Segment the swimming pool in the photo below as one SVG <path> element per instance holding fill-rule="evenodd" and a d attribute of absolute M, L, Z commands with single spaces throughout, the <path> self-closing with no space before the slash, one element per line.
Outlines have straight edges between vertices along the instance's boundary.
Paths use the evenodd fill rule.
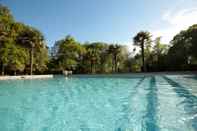
<path fill-rule="evenodd" d="M 197 77 L 192 75 L 160 75 L 134 76 L 130 75 L 110 76 L 85 76 L 74 76 L 69 78 L 59 77 L 43 80 L 14 80 L 0 81 L 0 131 L 197 131 Z"/>

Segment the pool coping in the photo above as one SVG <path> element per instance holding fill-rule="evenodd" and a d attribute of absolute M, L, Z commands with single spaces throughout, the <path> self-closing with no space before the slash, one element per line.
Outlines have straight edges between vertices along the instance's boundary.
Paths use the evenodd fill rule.
<path fill-rule="evenodd" d="M 197 73 L 197 72 L 186 71 L 184 72 L 146 72 L 142 73 L 144 72 L 134 73 L 121 73 L 105 74 L 74 74 L 69 76 L 72 77 L 97 77 L 97 76 L 101 77 L 110 76 L 108 77 L 112 76 L 114 77 L 118 76 L 116 77 L 123 76 L 135 76 L 133 77 L 137 76 L 135 77 L 148 76 L 163 75 L 178 75 L 185 76 L 190 75 L 188 76 L 193 75 L 195 75 L 196 77 Z"/>
<path fill-rule="evenodd" d="M 52 78 L 55 76 L 53 75 L 21 75 L 19 76 L 0 76 L 0 80 L 15 80 L 28 79 L 43 79 Z"/>
<path fill-rule="evenodd" d="M 42 79 L 53 78 L 58 76 L 71 77 L 85 77 L 83 78 L 90 77 L 94 77 L 92 78 L 97 77 L 141 77 L 146 76 L 163 75 L 177 75 L 186 76 L 190 75 L 188 76 L 195 75 L 196 77 L 197 73 L 196 71 L 192 72 L 190 71 L 186 71 L 184 72 L 151 72 L 141 73 L 143 72 L 137 73 L 122 73 L 106 74 L 73 74 L 69 76 L 59 75 L 47 74 L 49 75 L 27 75 L 11 76 L 0 76 L 0 80 L 13 80 L 30 79 Z"/>

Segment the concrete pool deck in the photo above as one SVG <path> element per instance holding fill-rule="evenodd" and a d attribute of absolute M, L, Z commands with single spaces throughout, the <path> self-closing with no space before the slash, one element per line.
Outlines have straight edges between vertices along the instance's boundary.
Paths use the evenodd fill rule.
<path fill-rule="evenodd" d="M 180 75 L 182 76 L 193 75 L 197 76 L 197 71 L 178 71 L 180 72 L 176 71 L 178 72 L 151 72 L 141 73 L 143 72 L 139 73 L 122 73 L 106 74 L 73 74 L 69 76 L 59 75 L 47 74 L 49 75 L 27 75 L 11 76 L 0 76 L 0 80 L 12 80 L 29 79 L 41 79 L 54 78 L 56 76 L 73 77 L 120 77 L 118 76 L 125 77 L 131 76 L 134 77 L 148 76 L 157 75 Z"/>
<path fill-rule="evenodd" d="M 27 79 L 43 79 L 52 78 L 55 76 L 53 75 L 21 75 L 19 76 L 0 76 L 0 80 L 14 80 Z"/>
<path fill-rule="evenodd" d="M 70 76 L 75 77 L 81 77 L 79 76 L 88 77 L 95 77 L 93 76 L 97 77 L 98 76 L 103 77 L 107 76 L 108 77 L 112 76 L 114 77 L 118 76 L 116 77 L 121 76 L 135 76 L 133 77 L 137 76 L 135 77 L 141 76 L 145 76 L 160 75 L 179 75 L 183 76 L 184 74 L 184 76 L 191 75 L 197 75 L 197 72 L 195 71 L 179 71 L 175 72 L 146 72 L 130 73 L 121 73 L 105 74 L 74 74 Z"/>

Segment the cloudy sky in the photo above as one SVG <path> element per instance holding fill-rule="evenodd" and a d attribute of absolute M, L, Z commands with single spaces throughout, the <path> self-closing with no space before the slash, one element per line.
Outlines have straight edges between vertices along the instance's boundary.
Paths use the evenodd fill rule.
<path fill-rule="evenodd" d="M 153 39 L 158 36 L 162 36 L 162 42 L 167 43 L 172 39 L 174 35 L 178 33 L 179 31 L 187 28 L 193 24 L 197 23 L 197 0 L 0 0 L 0 2 L 9 7 L 14 15 L 16 20 L 33 26 L 37 28 L 42 31 L 45 36 L 47 42 L 49 46 L 53 45 L 55 41 L 65 37 L 65 36 L 69 34 L 75 37 L 79 41 L 83 42 L 90 41 L 90 42 L 97 41 L 101 41 L 113 43 L 121 43 L 126 44 L 132 46 L 132 39 L 136 33 L 142 30 L 149 31 L 153 34 Z"/>
<path fill-rule="evenodd" d="M 155 27 L 155 28 L 151 30 L 154 36 L 156 36 L 160 35 L 165 43 L 168 43 L 173 37 L 175 35 L 182 30 L 186 29 L 190 26 L 194 24 L 197 24 L 197 1 L 193 0 L 178 0 L 178 1 L 173 7 L 169 8 L 162 13 L 159 19 L 161 22 L 165 24 L 165 26 L 163 27 Z"/>

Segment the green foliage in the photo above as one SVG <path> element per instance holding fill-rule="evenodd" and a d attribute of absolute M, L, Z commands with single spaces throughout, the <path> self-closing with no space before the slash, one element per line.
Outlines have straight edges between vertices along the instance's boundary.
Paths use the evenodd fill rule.
<path fill-rule="evenodd" d="M 35 70 L 39 72 L 43 72 L 48 69 L 47 65 L 49 61 L 48 52 L 48 48 L 45 46 L 41 47 L 43 48 L 35 48 L 34 51 L 34 64 Z"/>
<path fill-rule="evenodd" d="M 77 61 L 79 60 L 81 55 L 83 54 L 84 50 L 74 38 L 70 36 L 67 36 L 66 38 L 57 42 L 59 47 L 58 46 L 58 50 L 56 56 L 58 60 L 58 64 L 60 69 L 63 70 L 73 70 L 75 69 L 77 65 Z"/>
<path fill-rule="evenodd" d="M 28 26 L 24 26 L 24 27 L 19 33 L 17 39 L 17 44 L 24 48 L 28 50 L 29 54 L 29 62 L 27 66 L 30 66 L 30 64 L 33 64 L 33 69 L 31 70 L 35 71 L 36 70 L 41 72 L 46 69 L 47 69 L 46 65 L 48 61 L 48 49 L 45 44 L 44 39 L 44 37 L 41 32 L 34 28 Z"/>
<path fill-rule="evenodd" d="M 13 21 L 14 19 L 10 11 L 7 7 L 2 5 L 1 3 L 0 6 L 0 18 L 1 22 L 3 20 L 9 21 Z"/>
<path fill-rule="evenodd" d="M 148 55 L 150 54 L 151 42 L 151 36 L 149 32 L 146 32 L 142 31 L 138 33 L 133 39 L 134 45 L 139 46 L 141 49 L 142 63 L 143 71 L 144 71 L 148 70 L 146 69 L 145 56 L 145 52 L 147 56 Z"/>
<path fill-rule="evenodd" d="M 3 64 L 4 65 L 8 65 L 9 61 L 9 55 L 11 51 L 10 49 L 11 45 L 12 44 L 8 41 L 3 41 L 5 42 L 1 43 L 0 52 L 1 56 L 0 59 Z"/>
<path fill-rule="evenodd" d="M 53 53 L 52 51 L 53 56 L 52 60 L 53 59 L 52 63 L 60 65 L 58 67 L 56 66 L 57 70 L 61 69 L 62 70 L 72 70 L 78 73 L 107 73 L 117 71 L 118 71 L 125 66 L 123 66 L 125 59 L 125 53 L 123 53 L 123 46 L 117 45 L 110 45 L 106 43 L 100 42 L 89 43 L 81 44 L 74 39 L 73 37 L 69 36 L 68 35 L 65 39 L 57 41 L 53 48 Z M 51 65 L 49 66 L 55 67 L 55 65 Z M 124 50 L 124 52 L 128 51 Z"/>
<path fill-rule="evenodd" d="M 19 70 L 17 71 L 23 71 L 25 67 L 26 62 L 28 58 L 28 57 L 27 53 L 25 49 L 20 47 L 13 44 L 12 43 L 12 47 L 10 47 L 10 51 L 11 51 L 9 54 L 9 62 L 8 66 L 11 70 L 15 71 Z"/>
<path fill-rule="evenodd" d="M 186 30 L 182 31 L 175 36 L 171 42 L 171 46 L 169 50 L 168 55 L 169 63 L 173 63 L 171 64 L 175 65 L 170 68 L 175 69 L 183 70 L 188 69 L 191 64 L 195 64 L 196 58 L 197 60 L 197 52 L 196 54 L 197 46 L 197 25 L 193 25 Z M 194 63 L 192 63 L 193 61 Z"/>
<path fill-rule="evenodd" d="M 48 50 L 44 42 L 44 38 L 41 32 L 34 28 L 23 24 L 19 22 L 15 22 L 13 17 L 7 7 L 0 5 L 0 61 L 2 69 L 2 74 L 4 74 L 4 70 L 6 66 L 7 71 L 14 71 L 14 72 L 18 71 L 29 70 L 30 62 L 34 63 L 35 68 L 33 69 L 40 71 L 46 69 L 46 65 L 48 61 Z M 32 55 L 31 56 L 30 52 L 33 51 Z"/>

